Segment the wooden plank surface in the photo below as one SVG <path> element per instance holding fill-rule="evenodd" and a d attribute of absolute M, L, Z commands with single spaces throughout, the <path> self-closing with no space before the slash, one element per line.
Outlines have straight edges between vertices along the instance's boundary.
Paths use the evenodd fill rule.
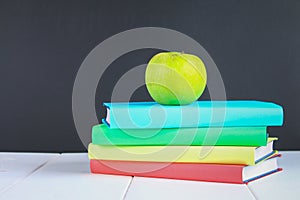
<path fill-rule="evenodd" d="M 126 195 L 126 200 L 137 200 L 144 199 L 142 200 L 161 199 L 170 199 L 174 200 L 178 199 L 214 199 L 218 200 L 222 199 L 253 200 L 254 198 L 250 191 L 248 189 L 246 185 L 234 184 L 215 183 L 205 182 L 187 181 L 164 179 L 150 178 L 134 177 L 134 178 Z"/>
<path fill-rule="evenodd" d="M 31 174 L 36 170 L 46 164 L 47 161 L 54 158 L 60 154 L 31 153 L 0 153 L 0 195 L 7 190 L 12 187 L 19 183 L 25 178 Z"/>
<path fill-rule="evenodd" d="M 299 199 L 300 197 L 300 152 L 298 151 L 296 152 L 281 152 L 282 156 L 280 159 L 278 159 L 279 166 L 283 168 L 283 171 L 280 172 L 256 181 L 252 182 L 248 184 L 249 189 L 253 192 L 254 196 L 258 199 Z"/>
<path fill-rule="evenodd" d="M 0 199 L 47 200 L 47 199 L 64 200 L 69 199 L 73 200 L 80 199 L 90 199 L 88 200 L 97 199 L 123 199 L 124 196 L 132 177 L 90 174 L 89 167 L 89 161 L 86 153 L 81 153 L 77 154 L 64 154 L 51 161 L 18 184 L 1 194 Z"/>
<path fill-rule="evenodd" d="M 0 153 L 0 199 L 29 199 L 33 200 L 38 199 L 70 199 L 74 200 L 79 199 L 124 199 L 128 200 L 143 199 L 245 199 L 297 199 L 300 195 L 300 151 L 296 152 L 282 152 L 283 156 L 279 160 L 279 166 L 284 168 L 283 171 L 250 183 L 246 185 L 216 183 L 189 181 L 136 177 L 116 176 L 110 175 L 90 174 L 89 167 L 89 161 L 86 153 L 64 154 L 18 153 Z"/>

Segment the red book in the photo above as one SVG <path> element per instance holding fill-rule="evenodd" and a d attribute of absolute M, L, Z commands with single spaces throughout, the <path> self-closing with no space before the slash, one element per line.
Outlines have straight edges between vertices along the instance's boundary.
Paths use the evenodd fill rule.
<path fill-rule="evenodd" d="M 162 178 L 185 180 L 206 181 L 215 182 L 234 183 L 243 184 L 260 178 L 281 170 L 276 163 L 278 155 L 253 166 L 222 164 L 215 164 L 181 163 L 171 163 L 151 162 L 129 161 L 98 160 L 90 160 L 91 173 L 107 174 L 120 175 L 145 177 Z"/>

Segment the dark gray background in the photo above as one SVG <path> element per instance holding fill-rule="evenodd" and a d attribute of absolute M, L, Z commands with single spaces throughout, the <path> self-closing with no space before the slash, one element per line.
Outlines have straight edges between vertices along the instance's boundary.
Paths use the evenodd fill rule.
<path fill-rule="evenodd" d="M 218 66 L 223 78 L 229 99 L 254 99 L 272 101 L 281 104 L 285 111 L 285 122 L 283 127 L 269 128 L 270 134 L 279 137 L 276 147 L 282 150 L 293 149 L 300 149 L 299 107 L 300 97 L 299 91 L 300 81 L 300 1 L 295 0 L 249 1 L 211 1 L 131 1 L 39 1 L 0 1 L 0 84 L 1 90 L 0 111 L 0 151 L 36 151 L 65 152 L 85 150 L 77 134 L 73 123 L 71 102 L 73 84 L 77 71 L 86 55 L 98 44 L 110 36 L 128 29 L 146 26 L 166 27 L 185 33 L 199 42 L 210 54 Z M 109 101 L 112 88 L 120 76 L 134 66 L 145 63 L 158 51 L 150 49 L 131 52 L 119 58 L 109 68 L 100 82 L 96 96 L 99 118 L 105 113 L 101 105 L 103 101 Z M 151 100 L 145 88 L 141 86 L 132 97 L 132 100 Z M 208 99 L 207 90 L 201 99 Z"/>

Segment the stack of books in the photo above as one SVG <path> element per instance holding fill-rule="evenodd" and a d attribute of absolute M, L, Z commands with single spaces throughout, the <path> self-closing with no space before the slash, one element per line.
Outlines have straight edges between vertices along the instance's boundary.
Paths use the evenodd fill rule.
<path fill-rule="evenodd" d="M 235 183 L 246 183 L 276 172 L 282 170 L 277 166 L 278 153 L 273 148 L 273 143 L 277 138 L 268 137 L 267 126 L 281 126 L 283 122 L 283 108 L 275 103 L 249 100 L 247 101 L 198 101 L 189 105 L 179 106 L 166 106 L 151 102 L 107 103 L 103 103 L 107 108 L 107 115 L 102 124 L 94 126 L 92 130 L 92 142 L 89 146 L 88 153 L 90 160 L 91 173 L 122 175 L 204 181 Z"/>

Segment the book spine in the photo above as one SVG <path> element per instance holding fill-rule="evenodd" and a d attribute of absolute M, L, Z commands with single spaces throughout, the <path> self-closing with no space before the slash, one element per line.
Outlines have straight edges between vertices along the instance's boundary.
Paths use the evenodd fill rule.
<path fill-rule="evenodd" d="M 255 165 L 254 157 L 255 147 L 226 146 L 106 146 L 91 144 L 89 144 L 88 153 L 89 159 L 106 160 L 136 161 L 157 162 L 177 162 L 181 163 L 185 162 L 192 163 L 204 163 L 227 164 L 234 164 Z"/>
<path fill-rule="evenodd" d="M 228 165 L 206 164 L 184 163 L 171 163 L 171 164 L 151 162 L 136 162 L 130 161 L 126 162 L 122 161 L 96 160 L 90 160 L 90 167 L 92 173 L 108 174 L 116 175 L 137 176 L 144 177 L 163 178 L 184 180 L 205 181 L 215 182 L 232 183 L 242 184 L 243 182 L 242 177 L 243 165 Z"/>
<path fill-rule="evenodd" d="M 235 127 L 250 126 L 280 126 L 283 122 L 283 111 L 281 107 L 275 108 L 235 108 L 227 107 L 225 111 L 223 109 L 201 108 L 184 106 L 180 107 L 170 107 L 164 108 L 160 106 L 155 107 L 135 107 L 121 108 L 110 105 L 110 128 L 114 129 L 118 128 L 125 129 L 166 128 L 197 127 L 214 127 L 231 126 Z"/>
<path fill-rule="evenodd" d="M 220 128 L 216 127 L 206 128 L 193 128 L 171 129 L 123 129 L 125 130 L 117 129 L 109 129 L 105 124 L 93 126 L 92 133 L 92 143 L 100 145 L 141 146 L 163 146 L 167 145 L 176 146 L 197 146 L 201 145 L 208 146 L 264 146 L 267 144 L 267 138 L 266 127 L 226 127 Z"/>

